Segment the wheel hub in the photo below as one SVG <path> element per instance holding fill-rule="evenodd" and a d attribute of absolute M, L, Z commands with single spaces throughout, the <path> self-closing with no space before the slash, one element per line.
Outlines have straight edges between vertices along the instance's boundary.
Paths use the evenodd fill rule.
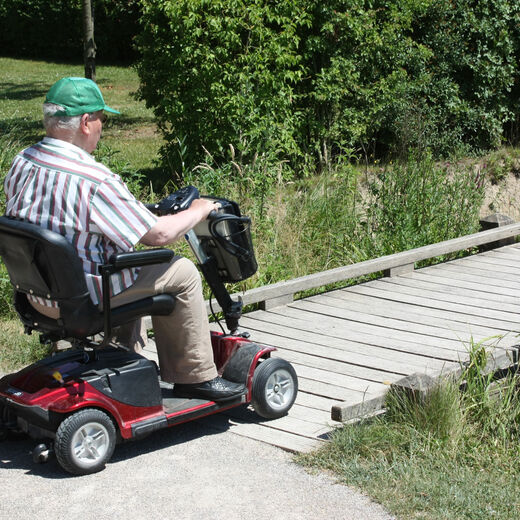
<path fill-rule="evenodd" d="M 289 373 L 285 370 L 281 369 L 272 373 L 267 382 L 266 389 L 266 397 L 271 406 L 278 408 L 282 407 L 293 398 L 294 388 L 292 379 Z"/>
<path fill-rule="evenodd" d="M 90 423 L 79 429 L 74 437 L 73 448 L 73 453 L 78 460 L 84 463 L 94 463 L 103 457 L 108 445 L 108 433 L 104 427 L 100 424 L 94 423 Z"/>

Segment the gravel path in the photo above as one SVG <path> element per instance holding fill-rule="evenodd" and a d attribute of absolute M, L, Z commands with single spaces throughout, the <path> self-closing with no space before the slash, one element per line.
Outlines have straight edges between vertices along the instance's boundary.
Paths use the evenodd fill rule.
<path fill-rule="evenodd" d="M 82 477 L 72 477 L 64 473 L 54 459 L 43 465 L 35 465 L 28 453 L 35 443 L 27 439 L 0 442 L 0 519 L 79 518 L 85 520 L 124 519 L 229 520 L 250 518 L 256 520 L 279 518 L 286 520 L 326 519 L 389 520 L 393 518 L 378 505 L 356 491 L 338 484 L 329 476 L 310 474 L 293 462 L 290 454 L 268 445 L 242 437 L 228 431 L 215 431 L 210 421 L 204 424 L 191 423 L 160 431 L 140 441 L 118 445 L 111 461 L 101 473 Z"/>

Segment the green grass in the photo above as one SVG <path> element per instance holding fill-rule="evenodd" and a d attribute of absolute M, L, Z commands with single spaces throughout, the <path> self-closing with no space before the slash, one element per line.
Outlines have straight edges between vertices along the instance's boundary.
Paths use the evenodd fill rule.
<path fill-rule="evenodd" d="M 156 129 L 153 113 L 144 103 L 136 100 L 134 95 L 139 85 L 137 74 L 132 67 L 98 66 L 96 80 L 102 90 L 106 103 L 121 112 L 120 116 L 111 116 L 103 132 L 103 143 L 113 149 L 119 151 L 121 155 L 134 169 L 153 169 L 162 140 Z M 2 81 L 0 85 L 0 133 L 15 132 L 22 146 L 31 145 L 44 135 L 41 107 L 47 91 L 54 82 L 65 76 L 84 76 L 83 65 L 79 63 L 73 64 L 0 58 L 0 70 L 2 70 Z"/>
<path fill-rule="evenodd" d="M 420 401 L 400 393 L 390 392 L 387 404 L 387 413 L 383 416 L 339 429 L 333 435 L 332 442 L 318 452 L 299 457 L 300 462 L 310 468 L 331 471 L 345 484 L 360 488 L 400 519 L 487 520 L 491 519 L 514 520 L 520 517 L 519 419 L 520 415 L 520 375 L 515 373 L 498 382 L 484 372 L 485 364 L 482 345 L 471 345 L 471 361 L 460 380 L 444 380 Z M 458 389 L 463 381 L 463 393 Z"/>
<path fill-rule="evenodd" d="M 23 328 L 18 319 L 1 318 L 0 321 L 0 373 L 18 369 L 43 357 L 49 353 L 49 347 L 40 344 L 38 334 L 27 335 L 23 333 Z"/>

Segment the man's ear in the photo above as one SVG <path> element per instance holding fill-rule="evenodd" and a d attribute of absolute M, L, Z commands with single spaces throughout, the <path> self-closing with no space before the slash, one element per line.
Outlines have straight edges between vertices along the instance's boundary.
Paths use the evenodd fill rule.
<path fill-rule="evenodd" d="M 80 124 L 80 130 L 82 134 L 86 135 L 90 135 L 90 129 L 88 125 L 89 120 L 91 115 L 87 114 L 83 114 L 81 117 Z"/>

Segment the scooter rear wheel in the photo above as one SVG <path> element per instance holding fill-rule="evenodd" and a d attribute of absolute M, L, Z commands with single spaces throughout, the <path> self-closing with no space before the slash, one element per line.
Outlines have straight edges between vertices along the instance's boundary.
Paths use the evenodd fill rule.
<path fill-rule="evenodd" d="M 82 475 L 94 473 L 103 469 L 112 456 L 116 442 L 116 429 L 110 417 L 99 409 L 83 409 L 65 419 L 60 425 L 57 431 L 54 448 L 57 459 L 62 468 L 71 474 Z"/>
<path fill-rule="evenodd" d="M 291 364 L 283 359 L 279 358 L 268 358 L 260 363 L 254 372 L 252 386 L 252 405 L 256 413 L 265 418 L 272 419 L 281 417 L 287 414 L 295 401 L 298 389 L 298 381 L 296 373 Z"/>

